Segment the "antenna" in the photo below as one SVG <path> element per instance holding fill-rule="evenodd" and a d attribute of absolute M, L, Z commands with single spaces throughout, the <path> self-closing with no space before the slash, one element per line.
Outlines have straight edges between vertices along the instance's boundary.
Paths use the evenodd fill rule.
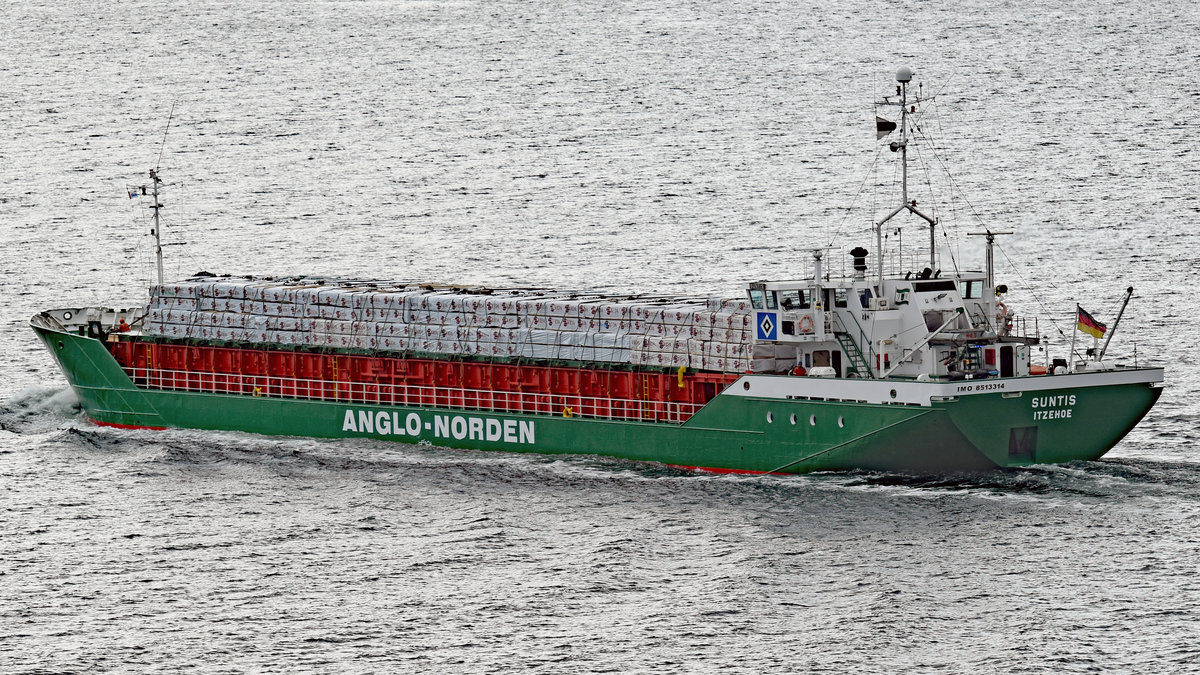
<path fill-rule="evenodd" d="M 160 212 L 164 205 L 159 201 L 161 180 L 158 174 L 167 135 L 173 116 L 173 112 L 177 101 L 173 101 L 166 126 L 155 168 L 149 171 L 149 176 L 151 180 L 151 194 L 154 200 L 152 206 L 154 225 L 151 232 L 155 240 L 157 272 L 158 285 L 164 285 L 164 274 L 161 235 L 161 225 Z M 146 194 L 146 189 L 143 185 L 141 194 Z"/>
<path fill-rule="evenodd" d="M 157 159 L 155 169 L 156 174 L 161 164 L 161 158 L 165 147 L 165 143 L 171 122 L 173 118 L 173 113 L 177 100 L 172 102 L 172 105 L 170 109 L 168 119 L 161 144 L 160 145 L 160 152 Z"/>

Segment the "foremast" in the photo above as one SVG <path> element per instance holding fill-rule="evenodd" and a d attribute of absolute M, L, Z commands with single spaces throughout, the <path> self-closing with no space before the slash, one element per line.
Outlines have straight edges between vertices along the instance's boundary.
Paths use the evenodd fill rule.
<path fill-rule="evenodd" d="M 160 212 L 164 205 L 160 201 L 160 186 L 162 182 L 158 175 L 158 170 L 149 170 L 149 176 L 151 180 L 150 194 L 153 199 L 152 209 L 153 225 L 151 232 L 155 240 L 155 247 L 158 285 L 162 286 L 164 282 L 164 273 L 161 234 L 161 223 Z M 144 185 L 141 190 L 146 194 L 146 189 Z"/>

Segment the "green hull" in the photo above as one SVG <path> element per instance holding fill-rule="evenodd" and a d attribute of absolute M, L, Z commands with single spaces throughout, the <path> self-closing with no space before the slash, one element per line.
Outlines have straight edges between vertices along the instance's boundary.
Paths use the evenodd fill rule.
<path fill-rule="evenodd" d="M 1161 370 L 1129 371 L 1149 375 L 1096 385 L 1098 374 L 1011 379 L 1008 391 L 933 397 L 926 405 L 818 400 L 722 393 L 681 425 L 425 407 L 361 405 L 339 402 L 138 389 L 98 340 L 34 325 L 34 329 L 57 360 L 88 416 L 100 424 L 137 427 L 233 430 L 272 435 L 337 438 L 369 437 L 458 448 L 548 453 L 584 453 L 723 471 L 799 473 L 815 471 L 864 469 L 934 471 L 972 470 L 1100 458 L 1134 427 L 1160 396 Z M 905 386 L 946 389 L 944 382 Z M 805 378 L 789 378 L 789 385 Z"/>

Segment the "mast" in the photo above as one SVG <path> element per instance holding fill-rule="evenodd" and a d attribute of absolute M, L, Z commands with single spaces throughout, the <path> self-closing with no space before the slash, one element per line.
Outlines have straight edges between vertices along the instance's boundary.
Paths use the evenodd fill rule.
<path fill-rule="evenodd" d="M 995 241 L 995 237 L 999 235 L 1010 235 L 1014 232 L 993 232 L 986 228 L 984 232 L 968 233 L 969 236 L 985 236 L 986 240 L 985 258 L 986 280 L 986 286 L 990 289 L 995 288 L 994 267 L 994 258 L 993 249 Z"/>
<path fill-rule="evenodd" d="M 151 233 L 154 237 L 155 241 L 158 285 L 163 285 L 164 280 L 163 257 L 162 252 L 160 211 L 163 206 L 159 200 L 159 187 L 161 182 L 156 169 L 148 171 L 151 179 L 151 194 L 153 198 L 152 210 L 154 223 Z M 142 191 L 145 195 L 146 189 L 143 185 Z"/>
<path fill-rule="evenodd" d="M 875 223 L 876 245 L 880 253 L 877 258 L 877 273 L 881 284 L 883 276 L 882 235 L 882 226 L 901 212 L 906 210 L 922 218 L 930 225 L 930 270 L 936 270 L 936 228 L 937 220 L 921 212 L 916 206 L 916 200 L 909 200 L 907 186 L 908 180 L 907 153 L 909 121 L 909 114 L 916 114 L 916 104 L 932 99 L 923 99 L 918 96 L 914 97 L 911 109 L 908 101 L 907 88 L 913 76 L 911 68 L 903 66 L 898 69 L 896 74 L 898 102 L 891 101 L 886 98 L 876 105 L 898 105 L 900 109 L 900 119 L 899 123 L 900 139 L 890 143 L 889 148 L 894 152 L 899 152 L 902 166 L 901 204 Z"/>

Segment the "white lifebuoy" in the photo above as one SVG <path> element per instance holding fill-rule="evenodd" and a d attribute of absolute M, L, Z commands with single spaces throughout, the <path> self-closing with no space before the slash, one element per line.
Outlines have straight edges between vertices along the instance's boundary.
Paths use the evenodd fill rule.
<path fill-rule="evenodd" d="M 799 329 L 801 333 L 811 333 L 814 327 L 812 316 L 806 315 L 799 320 Z"/>

